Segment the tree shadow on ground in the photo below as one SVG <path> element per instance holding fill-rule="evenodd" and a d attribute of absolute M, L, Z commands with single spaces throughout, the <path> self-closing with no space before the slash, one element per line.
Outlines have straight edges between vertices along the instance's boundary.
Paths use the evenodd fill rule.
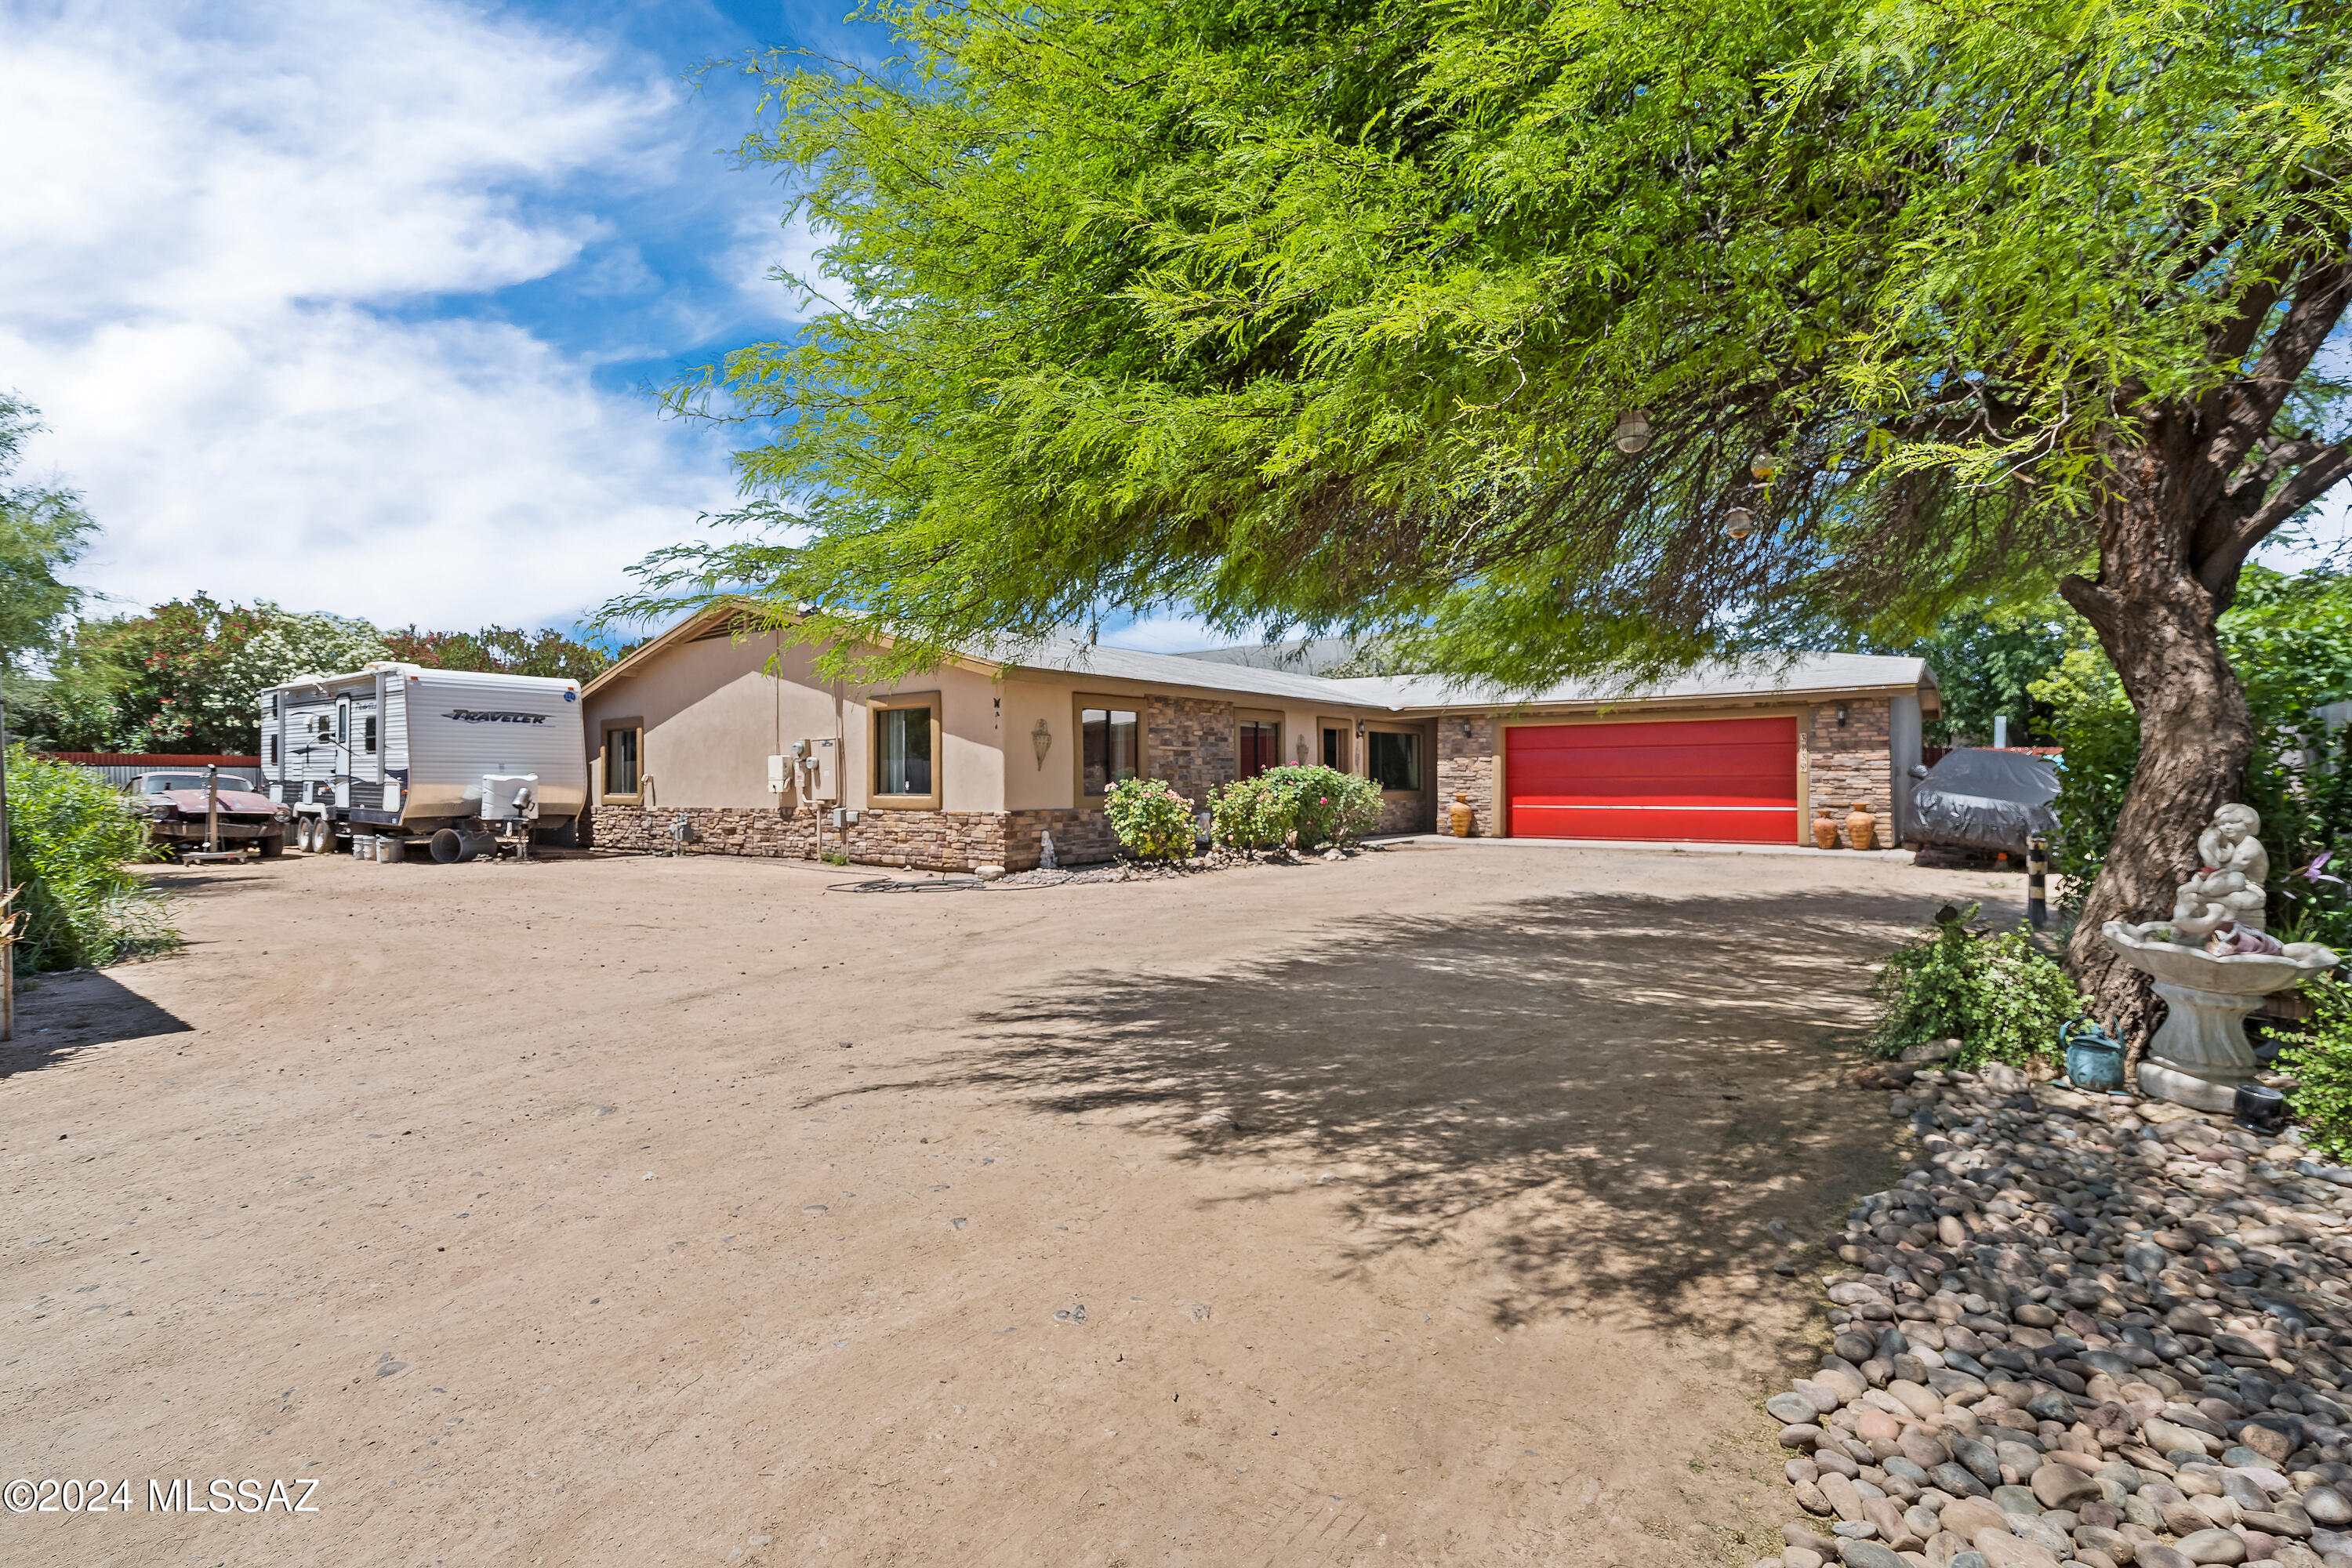
<path fill-rule="evenodd" d="M 171 1034 L 193 1032 L 193 1026 L 103 972 L 84 970 L 31 977 L 17 1000 L 15 1040 L 0 1043 L 0 1080 L 52 1065 L 96 1046 Z"/>
<path fill-rule="evenodd" d="M 1502 1324 L 1570 1310 L 1627 1314 L 1654 1325 L 1718 1329 L 1740 1319 L 1740 1290 L 1788 1253 L 1770 1224 L 1786 1218 L 1789 1237 L 1818 1234 L 1822 1215 L 1893 1177 L 1893 1134 L 1877 1101 L 1832 1088 L 1865 1019 L 1871 962 L 1931 913 L 1932 901 L 1875 893 L 1809 896 L 1546 899 L 1450 919 L 1387 914 L 1335 923 L 1322 942 L 1209 975 L 1078 973 L 1037 1003 L 979 1016 L 977 1045 L 940 1059 L 922 1087 L 972 1087 L 1057 1111 L 1111 1116 L 1181 1138 L 1181 1159 L 1287 1166 L 1293 1173 L 1252 1195 L 1262 1200 L 1325 1171 L 1344 1195 L 1351 1269 L 1406 1250 L 1465 1245 L 1496 1257 L 1504 1272 L 1489 1308 Z"/>

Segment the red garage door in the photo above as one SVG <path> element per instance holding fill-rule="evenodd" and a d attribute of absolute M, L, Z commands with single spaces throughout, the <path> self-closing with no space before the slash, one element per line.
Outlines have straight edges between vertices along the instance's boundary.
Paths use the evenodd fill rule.
<path fill-rule="evenodd" d="M 1674 839 L 1795 844 L 1798 831 L 1797 733 L 1794 717 L 1512 727 L 1506 730 L 1507 833 L 1516 837 L 1616 839 Z"/>

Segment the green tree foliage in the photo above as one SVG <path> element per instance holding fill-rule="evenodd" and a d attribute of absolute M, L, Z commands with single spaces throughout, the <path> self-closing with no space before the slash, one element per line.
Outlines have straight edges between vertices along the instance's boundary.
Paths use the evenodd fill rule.
<path fill-rule="evenodd" d="M 398 659 L 427 668 L 575 679 L 584 683 L 615 662 L 620 655 L 602 645 L 571 638 L 549 627 L 533 632 L 491 625 L 473 633 L 421 631 L 414 625 L 384 634 L 383 639 Z"/>
<path fill-rule="evenodd" d="M 1112 782 L 1105 796 L 1104 816 L 1123 847 L 1144 859 L 1175 858 L 1190 854 L 1197 839 L 1192 801 L 1178 795 L 1166 781 L 1156 778 L 1127 778 Z"/>
<path fill-rule="evenodd" d="M 0 394 L 0 658 L 12 668 L 27 654 L 44 651 L 53 645 L 61 624 L 80 606 L 83 591 L 62 581 L 58 574 L 82 557 L 97 527 L 73 490 L 15 480 L 24 442 L 41 428 L 30 405 L 12 395 Z"/>
<path fill-rule="evenodd" d="M 2007 716 L 2011 745 L 2054 745 L 2055 710 L 2033 694 L 2033 685 L 2053 672 L 2072 647 L 2095 647 L 2084 624 L 2053 595 L 2023 607 L 1968 608 L 1947 616 L 1927 637 L 1885 648 L 1924 658 L 1937 677 L 1942 711 L 1924 727 L 1927 744 L 1983 747 L 1992 743 L 1995 717 Z"/>
<path fill-rule="evenodd" d="M 88 769 L 37 759 L 14 744 L 7 751 L 5 782 L 10 830 L 8 872 L 27 921 L 14 952 L 20 972 L 102 965 L 164 949 L 177 943 L 164 896 L 130 868 L 139 861 L 155 858 L 146 821 L 123 795 Z"/>
<path fill-rule="evenodd" d="M 879 71 L 782 55 L 755 63 L 773 117 L 742 149 L 798 182 L 800 213 L 830 240 L 814 288 L 838 296 L 802 339 L 731 355 L 716 384 L 775 437 L 740 455 L 753 521 L 790 525 L 790 537 L 662 552 L 629 609 L 649 610 L 739 582 L 822 606 L 808 633 L 887 632 L 902 664 L 1006 631 L 1041 634 L 1108 605 L 1188 601 L 1217 624 L 1403 622 L 1428 661 L 1524 685 L 1598 665 L 1682 659 L 1818 614 L 1914 629 L 1977 592 L 2054 574 L 2085 557 L 2122 388 L 2194 399 L 2227 381 L 2241 352 L 2213 339 L 2253 302 L 2257 333 L 2276 325 L 2283 282 L 2342 252 L 2347 104 L 2338 7 L 2004 2 L 1969 9 L 1886 5 L 1115 3 L 1080 7 L 880 7 L 905 52 Z M 1610 447 L 1617 416 L 1647 408 L 1658 437 L 1633 460 Z M 1742 541 L 1721 531 L 1734 504 L 1761 510 L 1766 526 Z M 2332 390 L 2305 377 L 2296 431 Z M 2267 452 L 2275 479 L 2319 449 Z"/>
<path fill-rule="evenodd" d="M 1974 905 L 1964 910 L 1947 910 L 1922 939 L 1889 956 L 1874 985 L 1879 1010 L 1872 1042 L 1882 1056 L 1894 1057 L 1914 1045 L 1958 1037 L 1962 1046 L 1949 1065 L 1971 1066 L 1993 1059 L 2021 1065 L 2032 1058 L 2057 1057 L 2059 1027 L 2083 1011 L 2084 998 L 2065 972 L 2016 931 L 1991 933 L 1972 930 L 1967 923 L 1977 912 Z"/>
<path fill-rule="evenodd" d="M 50 749 L 173 753 L 251 754 L 258 746 L 257 692 L 297 674 L 338 672 L 392 657 L 380 634 L 366 622 L 315 613 L 294 613 L 265 600 L 244 607 L 201 593 L 142 614 L 82 622 L 56 659 L 58 683 L 40 719 Z"/>

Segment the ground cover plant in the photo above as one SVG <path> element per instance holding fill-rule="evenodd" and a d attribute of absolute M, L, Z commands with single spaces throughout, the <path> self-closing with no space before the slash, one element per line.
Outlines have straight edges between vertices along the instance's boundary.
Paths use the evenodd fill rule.
<path fill-rule="evenodd" d="M 20 889 L 17 905 L 26 919 L 15 952 L 19 972 L 99 966 L 168 949 L 178 942 L 165 896 L 131 868 L 159 855 L 149 842 L 148 826 L 125 796 L 89 769 L 33 757 L 20 746 L 10 747 L 6 761 L 10 878 Z"/>
<path fill-rule="evenodd" d="M 1300 849 L 1349 845 L 1378 828 L 1381 795 L 1371 780 L 1318 764 L 1277 766 L 1249 779 L 1237 780 L 1211 792 L 1212 837 L 1219 845 L 1240 849 L 1262 849 L 1291 844 Z"/>
<path fill-rule="evenodd" d="M 2017 931 L 1988 932 L 1969 926 L 1978 906 L 1943 910 L 1920 940 L 1889 955 L 1874 984 L 1878 1014 L 1871 1042 L 1880 1055 L 1893 1058 L 1910 1047 L 1954 1038 L 1962 1042 L 1949 1063 L 1962 1067 L 1997 1060 L 2015 1065 L 2060 1056 L 2059 1031 L 2063 1023 L 2084 1011 L 2084 997 L 2063 970 Z"/>
<path fill-rule="evenodd" d="M 1178 795 L 1166 781 L 1154 777 L 1115 780 L 1105 795 L 1105 816 L 1122 847 L 1131 854 L 1145 859 L 1164 859 L 1190 855 L 1198 837 L 1192 800 Z"/>
<path fill-rule="evenodd" d="M 2299 1026 L 2295 1040 L 2279 1054 L 2278 1068 L 2296 1080 L 2290 1105 L 2313 1145 L 2337 1162 L 2352 1161 L 2352 984 L 2331 977 L 2305 985 L 2303 994 L 2312 1005 L 2312 1016 Z"/>

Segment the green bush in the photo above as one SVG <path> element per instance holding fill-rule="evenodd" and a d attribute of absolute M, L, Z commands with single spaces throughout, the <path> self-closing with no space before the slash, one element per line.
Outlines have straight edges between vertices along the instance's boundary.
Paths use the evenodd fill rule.
<path fill-rule="evenodd" d="M 1316 764 L 1277 766 L 1252 778 L 1236 781 L 1211 793 L 1213 840 L 1219 845 L 1244 850 L 1285 845 L 1295 831 L 1298 848 L 1348 844 L 1378 828 L 1381 802 L 1380 789 L 1371 780 Z"/>
<path fill-rule="evenodd" d="M 1104 813 L 1119 843 L 1131 853 L 1146 860 L 1188 856 L 1196 841 L 1197 830 L 1192 800 L 1177 795 L 1164 779 L 1131 776 L 1112 783 L 1105 797 Z"/>
<path fill-rule="evenodd" d="M 2304 1123 L 2310 1145 L 2339 1163 L 2352 1159 L 2352 984 L 2331 979 L 2306 983 L 2304 994 L 2313 1005 L 2313 1016 L 2301 1026 L 2301 1041 L 2281 1051 L 2277 1067 L 2297 1081 L 2289 1100 L 2293 1112 Z"/>
<path fill-rule="evenodd" d="M 1923 940 L 1889 955 L 1874 986 L 1879 1013 L 1871 1043 L 1881 1056 L 1895 1057 L 1912 1045 L 1957 1037 L 1963 1043 L 1949 1065 L 1968 1067 L 1996 1059 L 2020 1066 L 2036 1057 L 2057 1058 L 2061 1026 L 2082 1011 L 2083 997 L 2063 969 L 2017 932 L 1979 933 L 1967 926 L 1978 906 L 1946 911 Z"/>
<path fill-rule="evenodd" d="M 88 768 L 36 758 L 14 745 L 5 758 L 10 879 L 20 888 L 16 905 L 27 918 L 15 952 L 18 972 L 58 970 L 106 964 L 176 946 L 178 934 L 168 918 L 166 897 L 129 868 L 133 863 L 160 858 L 149 840 L 148 824 L 125 795 Z"/>

